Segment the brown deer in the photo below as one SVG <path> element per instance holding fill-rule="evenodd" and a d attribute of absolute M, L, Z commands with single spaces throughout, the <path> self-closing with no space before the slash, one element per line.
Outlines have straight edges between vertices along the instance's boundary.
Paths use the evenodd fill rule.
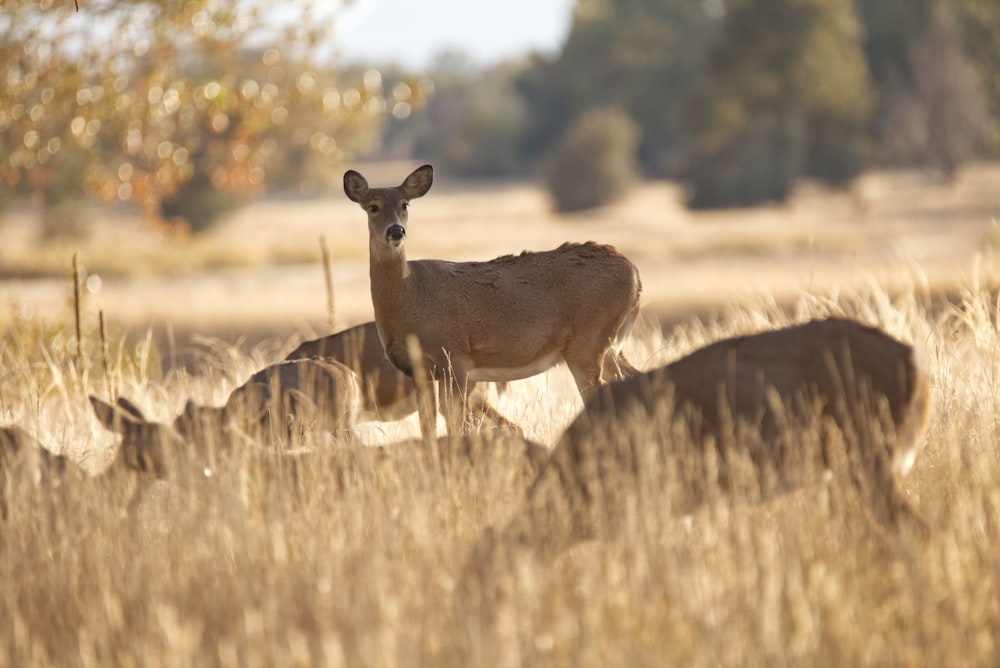
<path fill-rule="evenodd" d="M 367 322 L 330 335 L 304 342 L 285 357 L 286 361 L 314 357 L 333 359 L 346 365 L 356 373 L 362 385 L 362 408 L 358 421 L 393 421 L 405 418 L 417 411 L 414 385 L 410 377 L 404 374 L 391 363 L 386 356 L 379 337 L 375 322 Z M 513 426 L 481 399 L 477 411 L 497 424 Z"/>
<path fill-rule="evenodd" d="M 360 405 L 360 387 L 356 374 L 346 366 L 333 360 L 312 358 L 282 362 L 264 368 L 231 393 L 224 407 L 201 406 L 189 401 L 180 415 L 169 425 L 148 420 L 131 401 L 121 398 L 113 405 L 91 395 L 90 400 L 98 420 L 108 429 L 122 435 L 122 456 L 127 468 L 165 478 L 177 455 L 193 445 L 196 455 L 203 456 L 211 448 L 224 447 L 240 434 L 273 442 L 287 440 L 294 443 L 309 427 L 343 436 L 350 433 L 356 421 Z"/>
<path fill-rule="evenodd" d="M 336 360 L 351 369 L 358 377 L 362 385 L 361 397 L 362 405 L 359 419 L 370 419 L 382 421 L 392 421 L 405 418 L 416 411 L 413 382 L 387 360 L 374 322 L 367 322 L 327 336 L 304 342 L 286 356 L 286 360 L 308 359 L 314 357 Z"/>
<path fill-rule="evenodd" d="M 414 372 L 408 349 L 408 336 L 415 336 L 424 355 L 421 361 L 433 379 L 444 382 L 440 391 L 449 434 L 464 426 L 469 392 L 475 382 L 516 380 L 540 373 L 563 361 L 568 365 L 582 397 L 588 398 L 603 381 L 637 373 L 619 350 L 637 314 L 641 284 L 636 266 L 610 246 L 593 243 L 566 243 L 554 250 L 503 256 L 487 262 L 407 261 L 405 250 L 409 202 L 426 194 L 433 183 L 433 168 L 427 164 L 414 170 L 400 186 L 371 188 L 362 175 L 352 169 L 344 174 L 344 193 L 366 211 L 368 217 L 371 291 L 378 333 L 388 359 L 408 376 Z"/>
<path fill-rule="evenodd" d="M 706 474 L 713 469 L 722 492 L 735 480 L 728 466 L 742 456 L 758 477 L 761 499 L 806 483 L 810 475 L 847 462 L 847 478 L 868 501 L 874 516 L 886 526 L 923 526 L 899 491 L 897 479 L 911 468 L 929 414 L 929 387 L 917 364 L 913 348 L 872 327 L 846 319 L 832 318 L 715 342 L 671 364 L 601 388 L 563 434 L 529 492 L 521 510 L 498 537 L 488 532 L 474 553 L 480 564 L 498 542 L 551 554 L 583 539 L 608 537 L 624 521 L 623 497 L 642 479 L 658 481 L 663 469 L 687 471 L 691 503 L 704 500 Z M 821 442 L 811 453 L 801 444 Z"/>
<path fill-rule="evenodd" d="M 368 457 L 416 459 L 421 467 L 462 475 L 466 471 L 509 466 L 513 482 L 532 481 L 547 459 L 549 449 L 514 433 L 497 432 L 490 435 L 478 434 L 435 438 L 430 445 L 423 439 L 411 439 L 381 447 L 344 449 L 341 463 L 348 467 L 353 452 L 361 461 Z M 191 443 L 172 426 L 148 420 L 134 404 L 122 397 L 113 405 L 91 395 L 90 400 L 99 421 L 112 431 L 122 434 L 122 445 L 110 471 L 128 473 L 154 479 L 162 479 L 179 472 L 181 477 L 200 477 L 213 471 L 215 466 L 208 453 L 201 448 L 191 448 Z M 329 449 L 300 450 L 291 453 L 269 450 L 254 451 L 253 463 L 262 466 L 280 467 L 295 475 L 296 467 L 302 462 L 309 462 L 311 455 L 321 455 Z"/>

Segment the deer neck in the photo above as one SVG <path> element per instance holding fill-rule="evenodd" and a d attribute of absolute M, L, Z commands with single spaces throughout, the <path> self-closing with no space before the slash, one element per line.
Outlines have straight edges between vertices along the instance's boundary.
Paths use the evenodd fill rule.
<path fill-rule="evenodd" d="M 382 321 L 383 317 L 405 312 L 409 304 L 408 293 L 411 270 L 403 252 L 399 252 L 392 257 L 377 257 L 373 252 L 370 263 L 370 279 L 372 300 L 377 322 Z"/>

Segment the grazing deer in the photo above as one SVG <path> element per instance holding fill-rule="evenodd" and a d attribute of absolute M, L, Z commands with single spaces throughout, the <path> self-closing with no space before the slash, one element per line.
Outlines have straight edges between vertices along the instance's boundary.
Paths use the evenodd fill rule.
<path fill-rule="evenodd" d="M 41 489 L 49 489 L 61 486 L 66 479 L 75 475 L 83 477 L 82 472 L 64 456 L 54 454 L 47 449 L 33 436 L 18 426 L 0 426 L 0 519 L 6 519 L 8 515 L 7 497 L 8 481 L 26 483 Z"/>
<path fill-rule="evenodd" d="M 379 337 L 375 322 L 367 322 L 327 336 L 304 342 L 286 356 L 286 360 L 304 359 L 314 357 L 333 359 L 346 365 L 356 373 L 362 385 L 362 408 L 358 421 L 393 421 L 405 418 L 417 411 L 414 382 L 393 365 L 386 356 Z M 481 400 L 476 410 L 498 424 L 513 426 Z"/>
<path fill-rule="evenodd" d="M 350 169 L 344 176 L 345 194 L 365 210 L 368 216 L 371 290 L 377 331 L 389 361 L 409 376 L 414 372 L 406 339 L 414 334 L 424 355 L 422 362 L 433 379 L 446 382 L 441 387 L 449 432 L 454 434 L 465 417 L 471 385 L 481 381 L 510 381 L 541 373 L 563 360 L 568 365 L 582 397 L 588 398 L 603 380 L 621 378 L 636 372 L 619 350 L 637 314 L 641 286 L 636 266 L 609 245 L 567 243 L 554 250 L 507 255 L 487 262 L 407 261 L 405 251 L 409 202 L 426 194 L 434 181 L 432 166 L 424 165 L 412 172 L 399 187 L 370 188 L 363 175 Z"/>
<path fill-rule="evenodd" d="M 727 465 L 736 454 L 750 458 L 764 498 L 807 482 L 807 474 L 835 466 L 838 443 L 848 464 L 848 476 L 868 502 L 876 518 L 891 528 L 906 522 L 924 528 L 897 488 L 897 476 L 905 475 L 912 465 L 929 413 L 929 388 L 915 360 L 913 348 L 874 328 L 849 320 L 833 318 L 716 342 L 662 368 L 603 386 L 562 436 L 530 490 L 524 506 L 498 538 L 489 532 L 475 553 L 481 560 L 498 540 L 550 554 L 583 539 L 605 537 L 624 522 L 623 494 L 635 489 L 640 479 L 659 481 L 657 466 L 696 473 L 689 482 L 694 503 L 704 496 L 705 475 L 715 467 L 721 489 L 734 481 Z M 810 454 L 802 444 L 819 443 Z"/>
<path fill-rule="evenodd" d="M 392 421 L 406 418 L 417 410 L 413 384 L 410 378 L 400 372 L 386 357 L 374 322 L 367 322 L 327 336 L 304 342 L 286 356 L 286 360 L 306 359 L 315 357 L 335 360 L 349 367 L 358 377 L 362 385 L 361 399 L 362 407 L 359 419 L 366 420 Z"/>
<path fill-rule="evenodd" d="M 90 400 L 96 416 L 106 428 L 122 435 L 122 455 L 127 468 L 164 478 L 170 468 L 169 461 L 189 443 L 195 445 L 199 455 L 212 446 L 229 442 L 233 431 L 246 433 L 267 440 L 287 438 L 294 441 L 309 426 L 341 436 L 352 430 L 360 407 L 360 389 L 357 376 L 343 364 L 334 361 L 313 358 L 283 362 L 264 368 L 231 393 L 225 405 L 220 407 L 201 406 L 189 401 L 180 415 L 170 425 L 149 421 L 132 402 L 122 397 L 113 405 L 91 395 Z"/>

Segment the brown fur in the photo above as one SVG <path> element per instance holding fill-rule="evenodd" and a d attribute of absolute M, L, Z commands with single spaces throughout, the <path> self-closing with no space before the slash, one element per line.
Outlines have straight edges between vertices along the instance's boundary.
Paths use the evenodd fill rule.
<path fill-rule="evenodd" d="M 352 170 L 344 174 L 345 194 L 368 213 L 371 291 L 377 329 L 389 360 L 408 375 L 413 372 L 407 340 L 413 334 L 419 341 L 429 373 L 435 380 L 450 380 L 453 394 L 466 403 L 471 383 L 480 380 L 508 381 L 542 372 L 559 361 L 566 362 L 584 399 L 604 380 L 605 369 L 615 369 L 623 376 L 636 371 L 620 356 L 609 365 L 605 357 L 614 357 L 637 313 L 641 286 L 636 266 L 609 245 L 567 243 L 554 250 L 507 255 L 488 262 L 406 261 L 405 251 L 408 202 L 426 194 L 433 181 L 432 168 L 426 164 L 409 175 L 399 187 L 370 188 L 364 177 Z M 456 427 L 453 407 L 448 422 L 450 431 Z"/>
<path fill-rule="evenodd" d="M 387 357 L 380 341 L 375 322 L 367 322 L 330 335 L 302 343 L 284 359 L 291 360 L 315 357 L 335 360 L 346 365 L 356 373 L 362 385 L 362 412 L 358 420 L 396 421 L 405 418 L 418 411 L 413 380 L 394 366 Z M 482 402 L 475 408 L 487 419 L 499 424 L 509 424 L 486 403 Z"/>
<path fill-rule="evenodd" d="M 332 360 L 303 359 L 278 363 L 264 368 L 231 393 L 225 405 L 220 407 L 200 406 L 189 401 L 172 425 L 149 421 L 128 399 L 120 398 L 114 406 L 92 396 L 90 400 L 96 416 L 106 428 L 122 435 L 122 456 L 127 468 L 164 478 L 178 454 L 193 446 L 194 454 L 203 458 L 211 449 L 229 444 L 236 432 L 269 441 L 294 440 L 305 427 L 342 435 L 352 431 L 360 405 L 360 388 L 356 375 L 344 365 Z"/>
<path fill-rule="evenodd" d="M 367 322 L 328 336 L 304 342 L 285 357 L 286 361 L 316 357 L 335 360 L 346 365 L 357 375 L 362 384 L 362 409 L 366 417 L 383 421 L 391 421 L 404 418 L 417 411 L 412 380 L 397 369 L 386 357 L 374 322 Z"/>
<path fill-rule="evenodd" d="M 696 473 L 689 481 L 694 498 L 699 498 L 699 485 L 714 465 L 722 488 L 732 481 L 726 468 L 733 455 L 748 457 L 757 473 L 762 497 L 802 484 L 807 475 L 835 466 L 836 444 L 846 456 L 848 479 L 867 500 L 876 517 L 887 526 L 923 526 L 899 491 L 897 479 L 911 462 L 930 410 L 927 381 L 916 364 L 913 348 L 871 327 L 848 320 L 831 318 L 758 334 L 719 341 L 669 365 L 601 388 L 563 435 L 502 539 L 544 550 L 559 550 L 578 540 L 604 536 L 622 521 L 621 491 L 635 488 L 639 478 L 659 475 L 647 467 L 654 463 Z M 799 443 L 825 442 L 816 454 L 820 461 L 809 462 Z M 777 477 L 769 488 L 766 475 Z"/>

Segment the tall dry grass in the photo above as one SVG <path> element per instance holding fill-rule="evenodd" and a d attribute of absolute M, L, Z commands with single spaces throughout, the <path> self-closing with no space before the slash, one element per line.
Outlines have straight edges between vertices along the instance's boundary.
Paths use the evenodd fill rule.
<path fill-rule="evenodd" d="M 994 665 L 1000 652 L 1000 425 L 1000 304 L 995 293 L 972 284 L 952 304 L 934 304 L 918 287 L 893 298 L 876 286 L 831 298 L 804 296 L 790 312 L 761 299 L 711 320 L 687 320 L 664 334 L 647 322 L 626 352 L 645 367 L 670 361 L 712 340 L 827 315 L 853 316 L 920 346 L 933 389 L 934 410 L 925 444 L 904 487 L 931 530 L 927 541 L 910 541 L 882 530 L 851 492 L 834 484 L 808 487 L 763 504 L 727 496 L 682 518 L 648 505 L 624 527 L 621 540 L 578 545 L 549 563 L 513 557 L 478 591 L 462 586 L 471 549 L 486 528 L 503 526 L 517 508 L 528 484 L 514 458 L 494 457 L 470 466 L 440 466 L 407 446 L 326 445 L 292 463 L 236 450 L 207 475 L 152 485 L 114 472 L 115 443 L 90 414 L 86 394 L 122 393 L 158 419 L 171 419 L 187 397 L 218 404 L 256 368 L 276 358 L 275 346 L 245 353 L 217 342 L 206 342 L 202 376 L 162 369 L 151 342 L 131 349 L 111 344 L 108 374 L 85 335 L 84 364 L 74 367 L 71 331 L 22 321 L 6 335 L 0 354 L 0 408 L 4 422 L 17 422 L 82 464 L 89 476 L 48 492 L 21 481 L 7 487 L 11 511 L 0 533 L 0 665 L 474 666 Z M 568 373 L 562 368 L 512 386 L 500 407 L 532 436 L 551 445 L 580 406 Z M 365 427 L 360 442 L 387 444 L 412 434 L 413 423 Z"/>

